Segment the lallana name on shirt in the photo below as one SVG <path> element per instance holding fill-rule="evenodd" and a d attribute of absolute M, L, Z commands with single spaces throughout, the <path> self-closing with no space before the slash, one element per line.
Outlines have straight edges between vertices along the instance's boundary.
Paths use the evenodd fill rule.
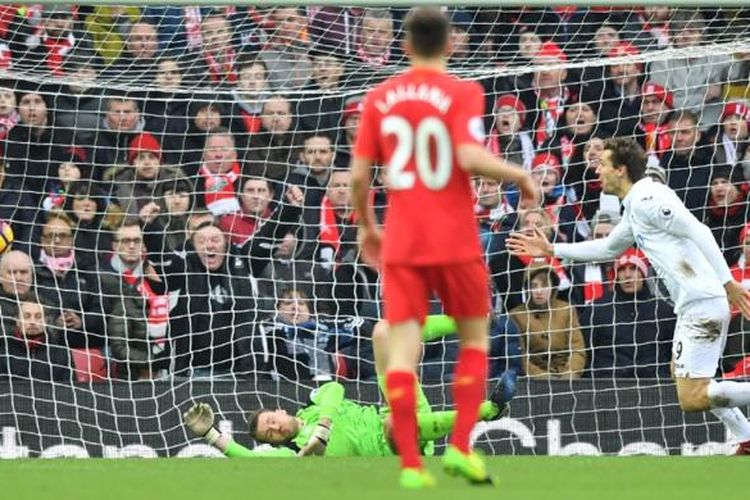
<path fill-rule="evenodd" d="M 404 85 L 400 85 L 391 90 L 387 91 L 383 100 L 377 100 L 374 104 L 381 113 L 387 114 L 394 105 L 405 101 L 422 101 L 427 103 L 438 109 L 441 114 L 446 114 L 452 103 L 452 99 L 439 88 L 426 84 L 408 84 Z"/>

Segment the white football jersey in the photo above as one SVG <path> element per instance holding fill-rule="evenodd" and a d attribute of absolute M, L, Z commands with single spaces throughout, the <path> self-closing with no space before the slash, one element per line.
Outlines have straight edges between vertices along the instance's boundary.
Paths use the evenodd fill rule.
<path fill-rule="evenodd" d="M 680 314 L 688 304 L 694 301 L 726 296 L 723 284 L 732 279 L 729 268 L 710 230 L 693 216 L 670 188 L 647 177 L 635 183 L 623 201 L 623 218 L 607 238 L 572 244 L 554 244 L 555 256 L 576 261 L 604 261 L 614 259 L 635 243 L 648 258 L 658 277 L 662 279 L 674 303 L 675 313 Z"/>

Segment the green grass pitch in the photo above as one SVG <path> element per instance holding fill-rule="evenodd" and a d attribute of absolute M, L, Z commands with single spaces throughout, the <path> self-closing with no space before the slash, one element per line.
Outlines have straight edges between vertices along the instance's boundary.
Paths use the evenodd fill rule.
<path fill-rule="evenodd" d="M 498 488 L 470 487 L 461 480 L 445 476 L 440 470 L 438 458 L 430 459 L 428 465 L 438 478 L 438 488 L 427 491 L 403 491 L 396 487 L 397 465 L 395 459 L 344 458 L 340 459 L 246 459 L 224 460 L 210 459 L 44 460 L 40 459 L 0 461 L 0 498 L 11 500 L 35 499 L 80 500 L 88 499 L 109 500 L 157 499 L 162 500 L 266 500 L 291 498 L 303 500 L 326 499 L 380 500 L 422 498 L 434 500 L 491 499 L 545 500 L 698 499 L 745 498 L 750 474 L 750 460 L 743 457 L 634 457 L 628 458 L 548 457 L 488 457 L 491 469 L 502 479 Z"/>

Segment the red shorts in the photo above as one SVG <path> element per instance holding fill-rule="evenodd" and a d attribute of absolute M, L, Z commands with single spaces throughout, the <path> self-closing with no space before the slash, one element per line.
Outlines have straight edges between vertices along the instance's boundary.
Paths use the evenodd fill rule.
<path fill-rule="evenodd" d="M 485 317 L 490 310 L 489 278 L 484 259 L 479 259 L 449 264 L 418 266 L 394 264 L 385 264 L 383 270 L 383 280 L 386 320 L 391 324 L 402 323 L 413 319 L 422 324 L 428 312 L 429 301 L 434 291 L 443 303 L 445 313 L 455 318 Z"/>

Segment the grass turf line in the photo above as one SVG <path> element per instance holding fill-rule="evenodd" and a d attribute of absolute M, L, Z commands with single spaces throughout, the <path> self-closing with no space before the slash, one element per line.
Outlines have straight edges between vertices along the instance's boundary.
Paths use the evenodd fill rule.
<path fill-rule="evenodd" d="M 490 457 L 487 462 L 502 482 L 498 488 L 470 487 L 462 480 L 445 476 L 440 469 L 438 458 L 428 460 L 428 466 L 438 479 L 438 488 L 428 491 L 402 492 L 397 486 L 397 463 L 394 459 L 360 458 L 322 459 L 248 459 L 228 460 L 206 459 L 140 459 L 106 460 L 102 459 L 0 460 L 0 497 L 15 500 L 35 499 L 80 500 L 130 500 L 134 498 L 168 500 L 302 499 L 307 500 L 325 499 L 386 500 L 401 498 L 428 498 L 432 500 L 489 499 L 550 500 L 600 500 L 677 498 L 681 500 L 699 499 L 740 498 L 750 476 L 750 460 L 740 457 L 540 457 Z"/>

